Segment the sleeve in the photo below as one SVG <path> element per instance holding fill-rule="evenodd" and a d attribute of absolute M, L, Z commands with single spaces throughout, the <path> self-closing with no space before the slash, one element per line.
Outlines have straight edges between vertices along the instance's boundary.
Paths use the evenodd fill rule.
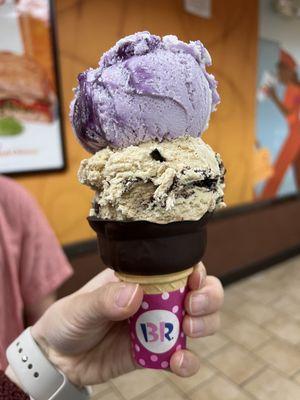
<path fill-rule="evenodd" d="M 8 378 L 3 371 L 0 371 L 0 400 L 29 400 L 29 397 L 18 387 L 12 382 Z"/>
<path fill-rule="evenodd" d="M 284 98 L 284 104 L 285 106 L 291 113 L 295 111 L 299 108 L 300 100 L 300 91 L 299 89 L 294 87 L 295 86 L 288 86 Z"/>
<path fill-rule="evenodd" d="M 22 233 L 20 263 L 20 267 L 19 265 L 21 289 L 24 305 L 29 305 L 39 301 L 39 300 L 55 291 L 72 273 L 72 269 L 61 247 L 47 221 L 35 201 L 31 198 L 27 192 L 23 192 L 22 197 L 20 217 L 22 220 Z"/>

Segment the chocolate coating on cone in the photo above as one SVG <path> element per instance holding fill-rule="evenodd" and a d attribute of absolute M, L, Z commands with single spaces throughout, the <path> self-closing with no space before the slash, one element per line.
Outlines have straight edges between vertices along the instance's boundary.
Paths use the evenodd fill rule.
<path fill-rule="evenodd" d="M 95 217 L 88 217 L 88 222 L 97 234 L 99 251 L 104 264 L 112 268 L 116 271 L 128 274 L 147 275 L 145 276 L 153 275 L 168 274 L 183 270 L 193 266 L 201 260 L 204 254 L 206 246 L 206 224 L 208 219 L 211 214 L 207 214 L 198 221 L 187 221 L 175 222 L 167 224 L 158 224 L 145 221 L 117 221 L 101 220 Z"/>

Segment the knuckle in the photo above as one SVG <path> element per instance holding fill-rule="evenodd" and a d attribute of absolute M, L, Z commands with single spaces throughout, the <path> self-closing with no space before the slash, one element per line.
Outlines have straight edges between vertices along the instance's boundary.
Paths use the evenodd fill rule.
<path fill-rule="evenodd" d="M 219 290 L 216 291 L 216 302 L 219 308 L 221 308 L 224 302 L 224 291 L 221 285 L 219 289 Z"/>
<path fill-rule="evenodd" d="M 210 289 L 212 300 L 215 305 L 217 308 L 221 308 L 223 304 L 224 300 L 224 290 L 222 285 L 219 279 L 215 277 L 211 277 L 211 282 Z"/>
<path fill-rule="evenodd" d="M 98 296 L 97 297 L 97 302 L 96 307 L 97 305 L 98 310 L 103 310 L 104 312 L 111 307 L 114 303 L 114 294 L 115 290 L 114 285 L 110 284 L 108 284 L 103 287 L 103 288 L 100 295 Z"/>
<path fill-rule="evenodd" d="M 112 301 L 114 294 L 114 289 L 113 285 L 109 284 L 111 285 L 107 285 L 106 288 L 103 293 L 103 306 L 105 306 L 105 307 L 112 303 Z"/>
<path fill-rule="evenodd" d="M 216 313 L 209 316 L 203 318 L 203 321 L 205 336 L 210 336 L 215 334 L 220 328 L 220 318 L 219 313 Z"/>

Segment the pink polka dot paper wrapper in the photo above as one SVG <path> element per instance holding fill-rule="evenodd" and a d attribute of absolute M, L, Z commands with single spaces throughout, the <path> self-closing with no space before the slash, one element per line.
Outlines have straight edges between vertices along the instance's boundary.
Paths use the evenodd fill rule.
<path fill-rule="evenodd" d="M 188 289 L 184 287 L 175 291 L 156 294 L 144 294 L 143 300 L 140 308 L 134 316 L 129 319 L 130 334 L 131 338 L 133 356 L 136 362 L 142 367 L 156 369 L 168 369 L 170 364 L 170 358 L 175 351 L 186 348 L 186 337 L 182 330 L 182 324 L 184 316 L 184 300 Z"/>

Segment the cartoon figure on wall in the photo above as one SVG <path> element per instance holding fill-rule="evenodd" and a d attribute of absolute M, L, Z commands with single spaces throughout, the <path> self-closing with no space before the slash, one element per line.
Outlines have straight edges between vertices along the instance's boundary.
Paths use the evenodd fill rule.
<path fill-rule="evenodd" d="M 287 170 L 291 165 L 293 166 L 295 181 L 299 190 L 300 186 L 300 83 L 297 71 L 297 64 L 293 57 L 281 48 L 279 61 L 277 65 L 277 77 L 279 81 L 285 88 L 284 96 L 282 100 L 277 93 L 274 85 L 266 85 L 264 89 L 267 96 L 276 106 L 278 110 L 285 118 L 288 128 L 287 136 L 282 146 L 278 156 L 274 163 L 272 176 L 267 180 L 260 196 L 261 199 L 267 199 L 275 196 Z"/>
<path fill-rule="evenodd" d="M 254 196 L 255 200 L 268 200 L 278 197 L 293 195 L 300 190 L 300 51 L 299 42 L 300 28 L 299 19 L 294 15 L 287 17 L 272 6 L 271 2 L 260 0 L 259 5 L 259 33 L 258 56 L 257 84 L 256 131 L 256 148 L 254 152 L 254 167 L 253 172 Z"/>

